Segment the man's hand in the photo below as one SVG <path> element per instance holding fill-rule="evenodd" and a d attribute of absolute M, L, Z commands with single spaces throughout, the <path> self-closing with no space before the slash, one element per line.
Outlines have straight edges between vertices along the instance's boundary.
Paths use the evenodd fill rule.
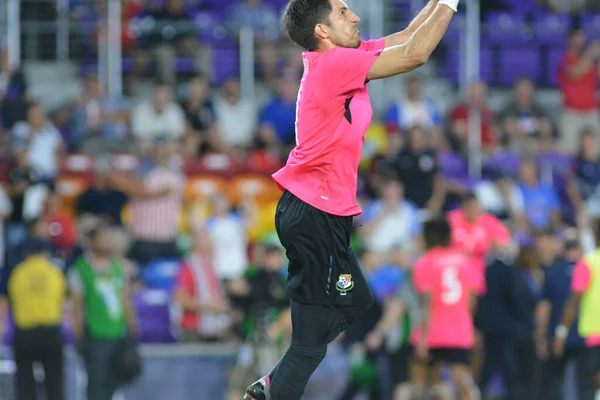
<path fill-rule="evenodd" d="M 587 57 L 594 60 L 600 57 L 600 42 L 598 41 L 593 41 L 587 49 L 585 53 L 586 57 Z"/>
<path fill-rule="evenodd" d="M 382 334 L 381 333 L 377 331 L 373 331 L 367 335 L 366 340 L 365 340 L 367 348 L 372 351 L 374 351 L 378 350 L 382 347 L 384 338 Z"/>

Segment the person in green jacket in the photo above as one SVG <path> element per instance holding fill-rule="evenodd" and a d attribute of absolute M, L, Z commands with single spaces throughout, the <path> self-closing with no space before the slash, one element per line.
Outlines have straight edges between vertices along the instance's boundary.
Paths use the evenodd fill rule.
<path fill-rule="evenodd" d="M 83 353 L 88 377 L 87 400 L 110 400 L 119 387 L 120 383 L 114 365 L 114 360 L 123 341 L 129 335 L 137 338 L 137 323 L 130 300 L 128 285 L 121 265 L 111 257 L 112 250 L 110 239 L 104 226 L 97 226 L 88 233 L 88 245 L 84 255 L 76 259 L 69 274 L 69 285 L 73 308 L 73 331 L 79 346 Z"/>

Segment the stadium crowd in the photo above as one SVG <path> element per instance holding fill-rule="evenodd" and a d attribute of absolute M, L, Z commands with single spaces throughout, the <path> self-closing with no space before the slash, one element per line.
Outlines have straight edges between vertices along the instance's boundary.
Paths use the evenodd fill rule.
<path fill-rule="evenodd" d="M 298 50 L 279 37 L 276 8 L 265 2 L 248 0 L 233 6 L 226 18 L 231 34 L 250 23 L 257 33 L 258 77 L 265 100 L 243 99 L 238 78 L 234 74 L 215 83 L 210 49 L 182 28 L 190 23 L 181 0 L 168 0 L 164 6 L 125 1 L 124 23 L 141 12 L 154 18 L 157 28 L 123 38 L 125 50 L 133 55 L 124 98 L 108 97 L 95 74 L 84 73 L 81 96 L 54 111 L 30 96 L 26 76 L 9 66 L 5 49 L 0 50 L 0 142 L 1 152 L 0 219 L 1 306 L 0 335 L 33 324 L 40 314 L 13 308 L 28 286 L 10 282 L 17 267 L 42 268 L 49 262 L 59 265 L 67 278 L 64 283 L 52 275 L 52 283 L 69 285 L 71 302 L 65 314 L 51 312 L 73 343 L 88 347 L 89 399 L 108 399 L 119 385 L 107 357 L 127 331 L 144 342 L 240 343 L 239 356 L 228 380 L 231 399 L 239 399 L 244 388 L 280 357 L 290 330 L 285 283 L 285 256 L 277 239 L 273 217 L 280 190 L 267 177 L 283 163 L 295 141 L 295 105 L 302 68 Z M 403 384 L 411 378 L 443 382 L 437 370 L 432 377 L 419 376 L 420 369 L 410 363 L 410 329 L 418 317 L 410 270 L 423 251 L 420 236 L 423 222 L 437 214 L 447 215 L 453 230 L 453 243 L 486 267 L 487 292 L 481 298 L 475 320 L 480 335 L 472 363 L 485 392 L 496 373 L 501 374 L 506 399 L 563 399 L 559 385 L 567 361 L 576 360 L 579 391 L 593 392 L 593 382 L 584 378 L 600 370 L 600 355 L 586 351 L 584 340 L 571 328 L 564 353 L 552 343 L 571 292 L 571 276 L 582 256 L 595 250 L 600 209 L 600 118 L 596 96 L 600 43 L 587 44 L 584 31 L 574 29 L 558 71 L 563 102 L 562 115 L 554 115 L 536 100 L 536 87 L 527 76 L 515 82 L 510 100 L 499 109 L 489 107 L 486 83 L 473 81 L 463 99 L 446 111 L 424 95 L 422 77 L 412 74 L 405 80 L 404 91 L 371 126 L 365 138 L 357 196 L 364 212 L 356 218 L 354 244 L 377 301 L 371 313 L 336 342 L 349 357 L 346 375 L 338 371 L 318 373 L 310 390 L 322 398 L 350 399 L 359 391 L 370 392 L 370 399 L 403 398 Z M 469 116 L 476 112 L 481 118 L 482 172 L 476 179 L 469 171 Z M 103 2 L 73 2 L 72 18 L 95 18 Z M 183 55 L 195 59 L 192 71 L 178 72 L 172 60 Z M 165 296 L 164 307 L 152 308 L 157 292 Z M 600 305 L 581 310 L 600 319 Z M 31 357 L 17 353 L 22 367 Z M 103 276 L 99 289 L 94 289 L 95 276 Z M 17 387 L 27 387 L 27 377 L 21 377 Z M 50 397 L 62 388 L 48 388 Z M 15 320 L 7 319 L 9 305 Z"/>

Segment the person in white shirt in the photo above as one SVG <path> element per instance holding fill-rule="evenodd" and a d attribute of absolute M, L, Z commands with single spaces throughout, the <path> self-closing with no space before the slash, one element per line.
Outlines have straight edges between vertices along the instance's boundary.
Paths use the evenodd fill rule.
<path fill-rule="evenodd" d="M 41 103 L 35 101 L 30 103 L 27 112 L 27 121 L 18 122 L 14 127 L 12 133 L 13 142 L 27 141 L 27 155 L 28 165 L 45 180 L 54 180 L 57 176 L 59 172 L 59 165 L 60 155 L 64 150 L 65 147 L 63 139 L 59 131 L 47 118 L 46 113 Z"/>
<path fill-rule="evenodd" d="M 186 123 L 185 114 L 182 108 L 173 99 L 173 93 L 170 87 L 162 83 L 159 83 L 154 87 L 151 101 L 144 102 L 138 105 L 133 112 L 132 121 L 132 131 L 136 140 L 144 144 L 148 144 L 157 138 L 165 136 L 173 140 L 178 140 L 183 138 L 186 130 Z"/>
<path fill-rule="evenodd" d="M 214 105 L 217 123 L 220 132 L 219 141 L 219 145 L 221 149 L 227 152 L 231 152 L 236 149 L 247 149 L 252 146 L 255 135 L 255 131 L 257 124 L 257 109 L 253 103 L 241 98 L 240 82 L 236 79 L 229 79 L 223 84 L 221 95 L 216 100 Z"/>

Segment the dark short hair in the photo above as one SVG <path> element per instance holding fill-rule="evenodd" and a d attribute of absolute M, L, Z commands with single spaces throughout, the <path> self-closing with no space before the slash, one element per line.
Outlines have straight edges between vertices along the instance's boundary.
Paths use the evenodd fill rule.
<path fill-rule="evenodd" d="M 426 222 L 425 223 L 423 229 L 423 235 L 425 242 L 427 248 L 430 249 L 436 247 L 449 247 L 451 240 L 451 228 L 448 222 L 445 218 L 441 217 L 437 217 Z"/>
<path fill-rule="evenodd" d="M 460 198 L 460 202 L 463 206 L 473 201 L 477 201 L 478 200 L 474 192 L 470 192 L 470 191 L 461 196 Z"/>
<path fill-rule="evenodd" d="M 307 50 L 310 51 L 317 49 L 317 39 L 314 32 L 314 28 L 318 24 L 328 23 L 328 17 L 332 10 L 330 0 L 290 0 L 285 10 L 282 20 L 282 26 L 292 41 Z"/>

